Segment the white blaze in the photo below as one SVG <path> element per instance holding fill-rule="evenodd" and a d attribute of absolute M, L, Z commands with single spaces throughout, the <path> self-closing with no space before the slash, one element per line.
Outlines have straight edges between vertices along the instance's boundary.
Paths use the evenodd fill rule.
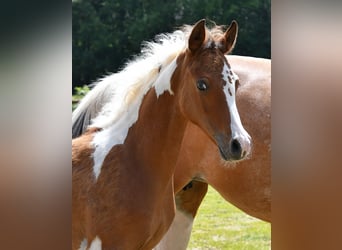
<path fill-rule="evenodd" d="M 250 153 L 251 143 L 251 138 L 247 131 L 246 131 L 242 125 L 239 114 L 237 108 L 235 98 L 235 84 L 238 77 L 234 72 L 229 69 L 225 62 L 222 72 L 222 77 L 226 84 L 223 88 L 226 98 L 230 115 L 231 121 L 231 125 L 232 139 L 238 140 L 241 145 L 243 151 Z M 231 83 L 229 80 L 230 77 Z"/>

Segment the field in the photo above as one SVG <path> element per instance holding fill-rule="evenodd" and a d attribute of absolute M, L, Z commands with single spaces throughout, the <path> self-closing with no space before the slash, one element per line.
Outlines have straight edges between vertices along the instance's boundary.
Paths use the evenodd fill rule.
<path fill-rule="evenodd" d="M 216 191 L 209 187 L 208 192 L 200 208 L 196 217 L 188 249 L 191 250 L 222 250 L 260 250 L 271 249 L 271 225 L 248 215 L 226 202 Z"/>

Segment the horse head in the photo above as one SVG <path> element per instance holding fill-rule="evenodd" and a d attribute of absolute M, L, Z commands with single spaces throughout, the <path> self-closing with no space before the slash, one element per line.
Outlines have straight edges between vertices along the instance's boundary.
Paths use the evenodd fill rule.
<path fill-rule="evenodd" d="M 199 20 L 194 26 L 189 36 L 188 43 L 188 48 L 178 57 L 177 64 L 178 66 L 171 80 L 174 82 L 182 82 L 182 89 L 179 101 L 180 108 L 184 116 L 197 125 L 217 144 L 220 154 L 224 160 L 240 160 L 245 158 L 251 152 L 251 138 L 242 125 L 236 105 L 235 98 L 235 93 L 238 82 L 238 78 L 232 70 L 225 56 L 228 53 L 232 50 L 235 44 L 238 30 L 238 25 L 234 20 L 224 33 L 218 28 L 209 31 L 206 29 L 205 20 Z"/>

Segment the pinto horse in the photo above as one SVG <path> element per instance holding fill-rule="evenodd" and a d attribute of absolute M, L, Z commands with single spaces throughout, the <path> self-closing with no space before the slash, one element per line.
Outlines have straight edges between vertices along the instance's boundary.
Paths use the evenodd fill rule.
<path fill-rule="evenodd" d="M 190 123 L 187 125 L 176 167 L 174 177 L 175 198 L 177 209 L 175 218 L 167 233 L 155 249 L 160 250 L 174 249 L 185 250 L 189 242 L 193 221 L 200 205 L 207 191 L 208 183 L 212 186 L 229 202 L 253 217 L 269 222 L 271 221 L 271 149 L 270 145 L 271 139 L 271 60 L 258 58 L 235 56 L 228 56 L 229 62 L 240 80 L 240 85 L 236 94 L 237 105 L 241 114 L 241 120 L 253 139 L 253 152 L 248 159 L 234 163 L 228 163 L 222 162 L 215 146 L 207 136 L 196 126 Z M 192 143 L 195 137 L 196 143 Z"/>
<path fill-rule="evenodd" d="M 240 160 L 248 157 L 251 149 L 251 138 L 242 125 L 235 101 L 235 86 L 238 77 L 232 70 L 224 54 L 229 53 L 235 45 L 237 34 L 237 24 L 234 20 L 224 33 L 218 26 L 207 30 L 204 19 L 192 26 L 168 35 L 160 35 L 158 43 L 147 43 L 143 49 L 143 56 L 128 64 L 121 72 L 107 77 L 98 85 L 100 90 L 109 83 L 114 86 L 115 91 L 110 93 L 110 101 L 103 105 L 100 112 L 83 134 L 72 141 L 72 179 L 73 183 L 72 228 L 72 249 L 151 249 L 159 242 L 168 229 L 173 220 L 175 213 L 173 178 L 175 167 L 188 121 L 196 124 L 217 146 L 223 161 Z M 83 102 L 84 106 L 91 101 L 94 95 L 90 94 Z"/>

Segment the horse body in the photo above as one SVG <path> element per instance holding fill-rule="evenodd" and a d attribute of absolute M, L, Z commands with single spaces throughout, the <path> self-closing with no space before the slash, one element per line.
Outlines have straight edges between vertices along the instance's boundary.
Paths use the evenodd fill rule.
<path fill-rule="evenodd" d="M 168 227 L 174 216 L 174 204 L 172 175 L 174 163 L 171 159 L 176 159 L 185 127 L 185 121 L 176 116 L 172 120 L 166 119 L 169 112 L 165 108 L 176 109 L 171 105 L 151 105 L 158 100 L 152 90 L 146 98 L 151 104 L 142 103 L 141 110 L 150 114 L 140 114 L 141 118 L 131 127 L 124 144 L 115 145 L 107 155 L 101 167 L 101 171 L 95 183 L 92 168 L 83 169 L 89 161 L 89 156 L 73 161 L 73 177 L 73 189 L 75 193 L 73 204 L 76 210 L 72 213 L 77 216 L 72 220 L 82 221 L 86 227 L 82 233 L 90 239 L 97 237 L 101 239 L 103 246 L 127 249 L 149 249 L 153 247 Z M 78 155 L 75 151 L 84 144 L 89 144 L 94 136 L 90 133 L 73 141 L 73 157 Z M 167 131 L 168 128 L 176 133 L 172 133 L 172 140 L 174 144 L 172 148 L 168 145 L 169 138 L 167 133 L 154 133 L 149 137 L 139 137 L 138 144 L 136 134 L 147 133 L 153 129 L 158 131 Z M 158 122 L 161 118 L 160 128 L 157 130 L 151 121 Z M 160 98 L 160 102 L 169 102 L 170 97 Z M 93 151 L 89 147 L 87 151 L 81 150 L 82 154 Z M 78 247 L 83 238 L 79 238 L 76 246 Z M 82 200 L 78 198 L 80 191 L 83 196 Z M 80 228 L 75 227 L 73 231 L 79 232 Z M 81 213 L 85 213 L 81 218 L 77 218 Z M 150 105 L 157 108 L 151 109 Z M 169 150 L 163 150 L 164 146 Z"/>
<path fill-rule="evenodd" d="M 174 216 L 174 191 L 172 178 L 187 122 L 191 121 L 199 126 L 219 148 L 222 158 L 226 160 L 239 160 L 248 155 L 250 150 L 250 137 L 242 126 L 235 104 L 235 78 L 223 54 L 229 52 L 235 44 L 237 26 L 234 21 L 224 34 L 212 36 L 205 28 L 204 19 L 193 27 L 189 36 L 188 48 L 169 52 L 166 60 L 153 66 L 145 75 L 128 83 L 127 90 L 120 93 L 120 86 L 116 90 L 116 96 L 101 108 L 101 112 L 92 123 L 86 132 L 72 141 L 73 177 L 73 200 L 72 219 L 73 249 L 92 247 L 96 245 L 103 249 L 150 249 L 158 243 L 170 225 Z M 87 118 L 80 111 L 81 119 Z"/>

